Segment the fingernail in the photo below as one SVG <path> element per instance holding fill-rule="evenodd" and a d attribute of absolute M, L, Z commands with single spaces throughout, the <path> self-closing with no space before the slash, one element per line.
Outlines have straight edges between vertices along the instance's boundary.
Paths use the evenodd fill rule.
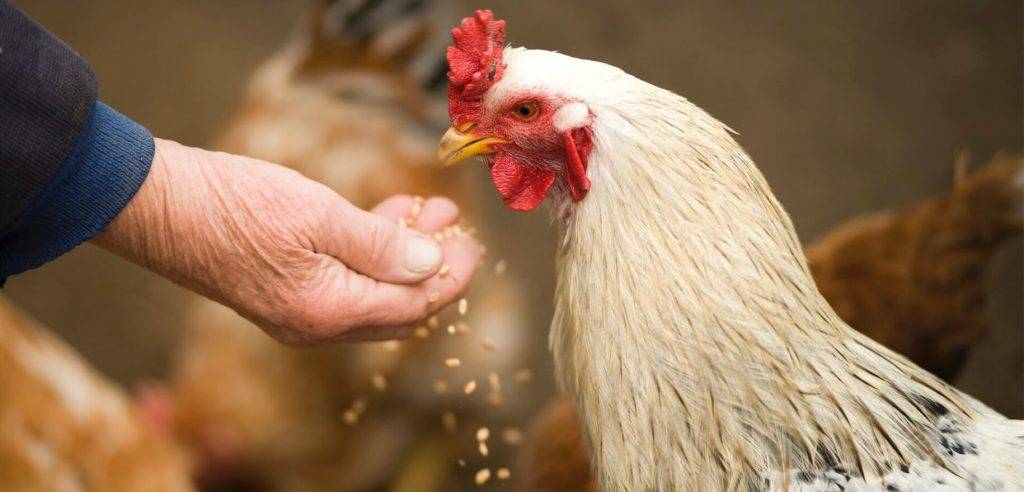
<path fill-rule="evenodd" d="M 407 241 L 406 250 L 406 269 L 412 273 L 418 274 L 426 272 L 430 270 L 438 264 L 441 258 L 441 253 L 440 246 L 433 240 L 423 237 L 414 235 L 410 235 Z"/>

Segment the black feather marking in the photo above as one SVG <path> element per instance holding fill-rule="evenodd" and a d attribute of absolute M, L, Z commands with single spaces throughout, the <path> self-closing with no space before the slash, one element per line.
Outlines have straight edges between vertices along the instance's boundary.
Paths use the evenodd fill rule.
<path fill-rule="evenodd" d="M 815 480 L 815 475 L 809 472 L 805 471 L 801 471 L 796 474 L 797 480 L 804 483 L 811 483 Z"/>
<path fill-rule="evenodd" d="M 950 413 L 948 408 L 935 400 L 919 395 L 913 395 L 912 399 L 935 417 L 939 417 L 947 415 Z"/>
<path fill-rule="evenodd" d="M 817 454 L 824 467 L 835 470 L 839 463 L 835 454 L 825 447 L 823 443 L 819 443 L 816 447 Z"/>

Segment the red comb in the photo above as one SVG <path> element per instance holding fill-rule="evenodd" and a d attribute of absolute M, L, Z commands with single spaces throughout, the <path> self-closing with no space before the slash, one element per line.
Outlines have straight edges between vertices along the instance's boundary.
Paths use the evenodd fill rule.
<path fill-rule="evenodd" d="M 496 20 L 490 10 L 477 10 L 472 17 L 468 17 L 462 20 L 460 27 L 452 30 L 454 45 L 447 48 L 447 58 L 449 69 L 447 75 L 450 82 L 448 92 L 450 118 L 457 128 L 467 122 L 478 120 L 484 93 L 501 78 L 504 68 L 502 57 L 506 21 Z"/>

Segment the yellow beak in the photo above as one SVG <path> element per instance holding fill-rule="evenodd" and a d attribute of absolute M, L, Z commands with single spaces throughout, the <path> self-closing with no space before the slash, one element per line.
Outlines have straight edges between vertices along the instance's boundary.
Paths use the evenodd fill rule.
<path fill-rule="evenodd" d="M 447 130 L 440 142 L 438 149 L 438 158 L 443 166 L 452 165 L 473 156 L 493 153 L 492 145 L 510 143 L 506 140 L 498 137 L 483 137 L 473 134 L 474 123 L 468 123 L 459 128 L 452 127 Z"/>

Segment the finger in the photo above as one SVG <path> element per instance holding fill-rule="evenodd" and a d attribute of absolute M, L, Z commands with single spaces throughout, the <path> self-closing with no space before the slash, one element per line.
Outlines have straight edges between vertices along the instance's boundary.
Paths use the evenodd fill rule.
<path fill-rule="evenodd" d="M 481 246 L 470 237 L 456 235 L 445 241 L 442 247 L 447 268 L 444 276 L 437 275 L 419 284 L 413 285 L 400 285 L 384 283 L 356 274 L 348 279 L 346 298 L 331 304 L 338 306 L 344 306 L 347 312 L 335 319 L 346 319 L 347 329 L 341 326 L 337 336 L 337 340 L 356 341 L 387 339 L 394 335 L 407 336 L 412 333 L 408 327 L 428 317 L 459 298 L 463 295 L 474 275 L 481 253 Z M 379 327 L 401 326 L 405 328 L 383 330 Z"/>
<path fill-rule="evenodd" d="M 429 233 L 435 233 L 441 231 L 447 227 L 453 225 L 459 218 L 460 214 L 459 209 L 454 202 L 446 198 L 440 197 L 433 197 L 428 199 L 423 203 L 420 211 L 413 219 L 412 227 L 418 230 Z"/>
<path fill-rule="evenodd" d="M 330 218 L 326 254 L 333 256 L 352 269 L 370 278 L 384 282 L 405 284 L 419 282 L 435 274 L 441 266 L 442 252 L 439 244 L 430 236 L 399 224 L 397 220 L 361 210 L 348 204 L 347 212 Z M 397 197 L 383 203 L 384 212 L 390 214 L 401 208 L 405 198 Z"/>
<path fill-rule="evenodd" d="M 416 199 L 408 195 L 395 195 L 386 199 L 371 209 L 371 213 L 382 216 L 397 222 L 398 220 L 409 216 Z"/>

